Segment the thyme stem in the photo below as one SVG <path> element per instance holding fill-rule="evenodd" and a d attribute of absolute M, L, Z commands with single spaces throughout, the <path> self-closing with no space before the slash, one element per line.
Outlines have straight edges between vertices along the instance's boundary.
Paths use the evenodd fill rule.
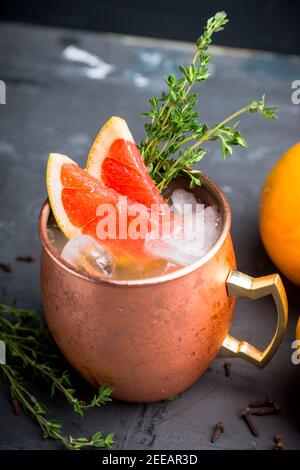
<path fill-rule="evenodd" d="M 75 412 L 83 416 L 84 410 L 101 406 L 109 402 L 112 389 L 104 386 L 100 387 L 97 393 L 89 403 L 79 400 L 75 394 L 76 390 L 71 385 L 71 375 L 69 370 L 61 370 L 61 364 L 65 361 L 59 354 L 47 330 L 43 329 L 37 313 L 35 312 L 18 309 L 14 306 L 10 307 L 0 303 L 0 339 L 6 343 L 8 363 L 0 365 L 0 372 L 9 385 L 12 398 L 16 400 L 40 427 L 44 436 L 61 441 L 66 448 L 77 450 L 92 447 L 111 447 L 113 443 L 113 434 L 111 433 L 105 436 L 100 432 L 94 434 L 91 439 L 84 437 L 73 438 L 62 434 L 62 424 L 58 421 L 51 421 L 46 418 L 46 408 L 29 390 L 26 384 L 25 377 L 20 371 L 24 369 L 24 374 L 31 372 L 34 376 L 38 375 L 51 385 L 51 397 L 55 390 L 59 391 L 73 407 Z M 33 322 L 33 326 L 28 326 L 28 322 Z"/>
<path fill-rule="evenodd" d="M 145 124 L 146 135 L 140 146 L 142 155 L 151 175 L 160 191 L 180 174 L 185 174 L 190 177 L 191 186 L 201 185 L 200 172 L 193 169 L 193 165 L 201 161 L 207 153 L 207 149 L 203 145 L 210 141 L 219 140 L 221 144 L 223 160 L 233 153 L 233 146 L 247 147 L 246 139 L 237 128 L 238 124 L 228 125 L 230 121 L 248 111 L 259 114 L 268 119 L 273 119 L 277 117 L 275 107 L 266 107 L 264 95 L 260 100 L 252 102 L 211 128 L 206 124 L 199 123 L 197 119 L 199 113 L 194 109 L 197 102 L 197 95 L 190 92 L 195 84 L 206 82 L 210 76 L 209 65 L 211 61 L 211 55 L 207 51 L 212 41 L 213 35 L 222 30 L 229 21 L 225 12 L 218 12 L 208 20 L 202 34 L 196 43 L 196 50 L 189 66 L 179 65 L 180 76 L 176 77 L 172 74 L 165 78 L 168 90 L 162 92 L 161 97 L 150 97 L 150 111 L 142 115 L 151 120 Z"/>

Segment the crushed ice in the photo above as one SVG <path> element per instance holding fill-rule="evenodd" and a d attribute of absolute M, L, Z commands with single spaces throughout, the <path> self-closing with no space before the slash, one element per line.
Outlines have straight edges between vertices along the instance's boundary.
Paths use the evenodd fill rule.
<path fill-rule="evenodd" d="M 164 237 L 160 240 L 155 239 L 149 234 L 145 242 L 146 251 L 150 254 L 180 265 L 187 265 L 196 261 L 204 255 L 216 242 L 220 234 L 222 226 L 222 220 L 219 212 L 217 206 L 209 206 L 205 208 L 203 204 L 198 203 L 194 195 L 190 192 L 180 189 L 175 189 L 172 194 L 171 198 L 172 202 L 171 209 L 175 215 L 175 221 L 173 233 L 168 237 Z"/>

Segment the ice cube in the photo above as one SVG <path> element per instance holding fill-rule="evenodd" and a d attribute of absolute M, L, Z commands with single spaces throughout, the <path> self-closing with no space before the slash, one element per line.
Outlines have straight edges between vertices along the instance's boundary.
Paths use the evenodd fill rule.
<path fill-rule="evenodd" d="M 158 240 L 150 239 L 145 241 L 145 245 L 146 251 L 153 256 L 155 256 L 167 260 L 168 262 L 175 263 L 181 266 L 192 264 L 195 260 L 194 256 L 187 253 L 182 245 L 179 241 L 163 240 Z"/>
<path fill-rule="evenodd" d="M 176 212 L 181 213 L 185 212 L 184 211 L 184 206 L 186 205 L 190 205 L 192 209 L 192 210 L 196 210 L 197 201 L 194 195 L 190 192 L 184 190 L 180 188 L 173 190 L 171 197 L 171 200 Z"/>
<path fill-rule="evenodd" d="M 222 220 L 216 206 L 210 206 L 205 209 L 198 203 L 195 211 L 187 215 L 188 224 L 181 225 L 175 224 L 174 235 L 164 239 L 158 239 L 147 237 L 145 241 L 145 247 L 147 252 L 153 255 L 167 260 L 180 265 L 188 265 L 200 259 L 215 243 L 219 237 L 222 226 Z"/>
<path fill-rule="evenodd" d="M 79 235 L 69 240 L 64 247 L 61 253 L 62 258 L 77 269 L 81 270 L 90 275 L 102 278 L 105 277 L 110 277 L 113 273 L 115 269 L 115 260 L 107 248 L 100 244 L 92 237 L 88 235 Z"/>
<path fill-rule="evenodd" d="M 222 226 L 222 219 L 218 209 L 216 206 L 207 206 L 204 211 L 204 243 L 203 248 L 206 253 L 216 242 L 221 232 Z"/>

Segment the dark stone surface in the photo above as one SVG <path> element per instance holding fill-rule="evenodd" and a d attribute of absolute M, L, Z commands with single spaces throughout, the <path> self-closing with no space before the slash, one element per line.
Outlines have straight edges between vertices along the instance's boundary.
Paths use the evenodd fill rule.
<path fill-rule="evenodd" d="M 157 0 L 145 1 L 142 6 L 137 0 L 67 0 L 28 0 L 24 3 L 17 0 L 10 0 L 1 4 L 0 21 L 15 21 L 36 24 L 105 32 L 111 32 L 163 38 L 185 41 L 195 41 L 199 34 L 206 20 L 218 11 L 225 10 L 228 14 L 230 21 L 224 32 L 218 33 L 214 41 L 221 46 L 239 47 L 273 51 L 278 52 L 300 54 L 300 32 L 299 25 L 300 5 L 298 1 L 292 0 L 253 0 L 249 1 L 231 0 L 184 0 Z"/>
<path fill-rule="evenodd" d="M 160 92 L 163 85 L 162 75 L 174 69 L 176 63 L 186 63 L 191 57 L 192 47 L 188 44 L 136 39 L 128 37 L 82 33 L 64 30 L 2 24 L 0 28 L 1 60 L 0 78 L 7 83 L 7 105 L 0 105 L 0 199 L 1 203 L 0 226 L 0 262 L 13 262 L 16 255 L 39 252 L 37 217 L 45 195 L 45 167 L 49 150 L 64 153 L 83 165 L 93 138 L 104 122 L 113 114 L 124 116 L 138 141 L 143 135 L 143 122 L 138 114 L 147 108 L 147 98 Z M 144 448 L 149 449 L 247 449 L 255 442 L 258 449 L 270 449 L 273 445 L 273 434 L 278 433 L 283 436 L 287 449 L 300 449 L 300 419 L 299 400 L 300 368 L 291 363 L 291 343 L 294 338 L 299 301 L 299 290 L 286 282 L 290 303 L 290 321 L 285 339 L 274 359 L 263 371 L 239 360 L 233 360 L 231 376 L 225 379 L 222 359 L 216 359 L 203 377 L 179 398 L 173 401 L 149 405 L 137 405 L 118 402 L 91 412 L 83 419 L 76 417 L 68 405 L 58 397 L 48 401 L 52 416 L 63 419 L 65 432 L 75 434 L 91 434 L 97 430 L 116 432 L 116 449 Z M 214 76 L 200 91 L 199 108 L 206 121 L 212 123 L 267 91 L 268 99 L 280 106 L 280 120 L 273 123 L 252 115 L 244 117 L 242 128 L 249 140 L 249 149 L 235 153 L 234 157 L 223 163 L 217 148 L 213 146 L 201 167 L 224 189 L 230 201 L 233 215 L 232 233 L 239 269 L 255 276 L 276 272 L 261 246 L 257 225 L 258 200 L 260 187 L 268 171 L 283 151 L 299 139 L 300 106 L 291 105 L 291 81 L 300 78 L 300 58 L 222 49 L 216 49 Z M 44 440 L 37 426 L 24 415 L 15 416 L 9 404 L 7 387 L 1 383 L 0 406 L 0 449 L 52 449 L 61 447 L 56 442 Z M 239 300 L 231 331 L 234 336 L 248 340 L 261 347 L 267 343 L 275 323 L 274 305 L 268 300 L 255 302 Z M 18 306 L 42 309 L 39 287 L 38 261 L 30 264 L 18 263 L 13 273 L 0 272 L 0 298 L 7 303 L 16 298 Z M 256 422 L 261 434 L 258 439 L 252 437 L 238 414 L 251 400 L 261 398 L 266 393 L 272 393 L 283 411 L 277 416 L 257 417 Z M 63 50 L 70 43 L 97 55 L 106 62 L 115 66 L 114 70 L 103 79 L 89 79 L 86 65 L 69 61 L 63 57 Z M 225 424 L 225 432 L 214 445 L 210 444 L 210 436 L 213 426 L 221 419 Z M 80 382 L 79 387 L 86 394 L 88 387 Z"/>

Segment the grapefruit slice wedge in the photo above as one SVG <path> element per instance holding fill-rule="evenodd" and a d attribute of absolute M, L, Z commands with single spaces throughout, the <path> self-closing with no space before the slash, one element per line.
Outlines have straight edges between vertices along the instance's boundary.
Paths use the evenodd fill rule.
<path fill-rule="evenodd" d="M 51 153 L 49 155 L 46 173 L 46 184 L 48 196 L 51 208 L 56 221 L 63 234 L 69 239 L 81 234 L 81 229 L 72 223 L 65 210 L 62 199 L 62 195 L 64 190 L 64 185 L 61 178 L 62 168 L 69 165 L 75 165 L 75 162 L 66 156 L 61 154 Z"/>
<path fill-rule="evenodd" d="M 128 196 L 132 201 L 136 201 L 150 208 L 152 204 L 163 204 L 164 201 L 149 174 L 148 170 L 143 161 L 140 151 L 135 142 L 125 120 L 119 117 L 113 116 L 107 121 L 98 134 L 93 144 L 89 153 L 86 168 L 88 173 L 100 180 L 107 187 L 115 189 L 118 193 Z"/>
<path fill-rule="evenodd" d="M 103 186 L 98 180 L 81 168 L 73 161 L 65 155 L 51 153 L 49 156 L 47 167 L 46 180 L 47 188 L 50 204 L 56 221 L 60 228 L 67 238 L 72 238 L 77 235 L 84 234 L 88 234 L 99 240 L 103 244 L 111 248 L 115 255 L 119 256 L 128 255 L 132 257 L 148 257 L 144 252 L 144 241 L 142 238 L 138 239 L 133 239 L 129 236 L 125 239 L 120 239 L 118 232 L 122 211 L 126 211 L 126 220 L 125 231 L 127 230 L 132 219 L 127 215 L 130 206 L 137 206 L 141 207 L 141 205 L 127 199 L 127 208 L 120 203 L 120 195 L 114 189 Z M 109 205 L 114 207 L 116 212 L 116 237 L 108 238 L 99 238 L 97 229 L 99 221 L 107 214 L 98 215 L 98 208 L 102 205 Z M 149 210 L 144 206 L 142 206 L 147 214 Z"/>

